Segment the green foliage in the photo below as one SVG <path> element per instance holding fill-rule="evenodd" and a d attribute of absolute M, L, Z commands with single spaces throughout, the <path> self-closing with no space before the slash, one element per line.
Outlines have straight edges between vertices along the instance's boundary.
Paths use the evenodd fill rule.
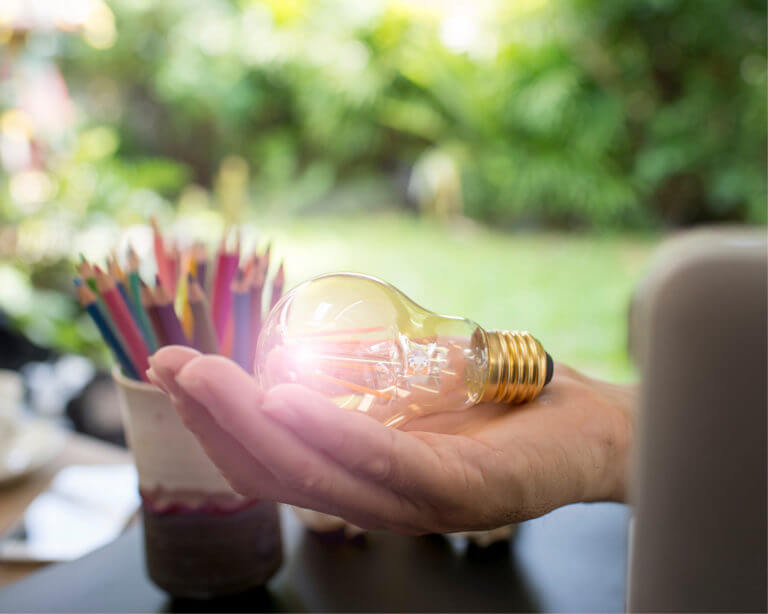
<path fill-rule="evenodd" d="M 422 306 L 441 313 L 465 316 L 489 328 L 527 329 L 536 335 L 556 359 L 599 377 L 628 381 L 634 375 L 627 352 L 627 313 L 631 294 L 640 279 L 659 240 L 657 235 L 576 234 L 560 232 L 504 234 L 472 223 L 442 224 L 426 219 L 389 214 L 302 219 L 259 228 L 275 239 L 276 256 L 287 258 L 287 288 L 311 276 L 330 271 L 352 270 L 375 275 L 392 282 Z"/>
<path fill-rule="evenodd" d="M 95 259 L 118 247 L 126 226 L 138 238 L 149 215 L 154 215 L 180 235 L 213 241 L 227 222 L 256 222 L 262 226 L 317 213 L 413 208 L 447 216 L 458 212 L 500 228 L 644 229 L 712 221 L 766 222 L 766 4 L 753 0 L 527 0 L 423 4 L 396 0 L 108 0 L 109 10 L 96 1 L 104 32 L 0 30 L 11 39 L 0 60 L 5 78 L 0 83 L 0 209 L 0 277 L 13 292 L 0 293 L 0 306 L 40 344 L 94 352 L 96 335 L 68 296 L 70 263 L 80 249 Z M 510 262 L 524 263 L 510 280 L 527 279 L 520 304 L 532 305 L 533 288 L 549 293 L 563 311 L 550 320 L 532 321 L 531 329 L 562 326 L 562 356 L 581 363 L 619 358 L 621 309 L 631 281 L 619 264 L 606 274 L 601 263 L 633 251 L 621 241 L 609 248 L 592 238 L 511 239 L 509 249 L 498 236 L 479 233 L 457 262 L 450 238 L 404 217 L 398 223 L 356 222 L 349 226 L 312 217 L 304 221 L 310 253 L 295 247 L 289 257 L 332 265 L 320 255 L 353 254 L 361 269 L 368 240 L 403 256 L 381 274 L 406 285 L 414 262 L 437 278 L 471 280 L 479 268 L 488 278 L 473 291 L 457 284 L 432 286 L 424 297 L 453 293 L 484 297 Z M 20 66 L 61 69 L 70 97 L 53 110 L 72 103 L 74 120 L 52 136 L 24 115 L 13 70 Z M 566 328 L 588 345 L 569 354 Z M 474 299 L 454 308 L 469 315 L 482 310 Z M 35 154 L 23 167 L 11 163 L 25 148 Z M 585 277 L 573 285 L 574 263 L 586 263 Z M 609 336 L 601 335 L 605 305 L 610 305 Z M 445 241 L 423 253 L 412 246 Z M 542 254 L 560 253 L 547 269 Z M 475 316 L 494 325 L 497 313 Z"/>
<path fill-rule="evenodd" d="M 338 1 L 314 2 L 146 1 L 114 0 L 118 38 L 111 49 L 95 51 L 75 36 L 63 40 L 65 75 L 75 89 L 91 92 L 85 102 L 91 123 L 116 126 L 121 160 L 150 156 L 183 162 L 196 182 L 210 186 L 219 161 L 230 153 L 245 157 L 252 169 L 252 187 L 262 204 L 284 207 L 280 192 L 303 184 L 290 211 L 313 206 L 341 185 L 360 176 L 395 173 L 416 163 L 426 153 L 436 149 L 452 156 L 461 170 L 463 202 L 468 215 L 496 223 L 644 226 L 664 221 L 675 224 L 714 220 L 766 221 L 765 4 L 743 0 L 725 3 L 718 0 L 560 0 L 499 3 L 489 11 L 465 9 L 457 14 L 420 12 L 414 4 Z M 182 184 L 182 171 L 153 164 L 112 170 L 128 185 L 156 184 L 167 197 Z"/>

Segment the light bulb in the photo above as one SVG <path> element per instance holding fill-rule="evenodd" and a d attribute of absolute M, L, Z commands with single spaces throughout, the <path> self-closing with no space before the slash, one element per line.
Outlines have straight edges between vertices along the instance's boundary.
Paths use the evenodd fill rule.
<path fill-rule="evenodd" d="M 419 306 L 394 287 L 378 279 L 360 274 L 342 273 L 321 276 L 302 283 L 283 297 L 270 313 L 259 337 L 255 368 L 263 386 L 269 388 L 280 383 L 299 383 L 330 397 L 339 407 L 365 412 L 388 426 L 400 427 L 411 418 L 437 412 L 463 410 L 483 401 L 518 403 L 534 399 L 551 378 L 553 366 L 551 359 L 537 340 L 526 332 L 486 331 L 468 319 L 438 315 Z"/>

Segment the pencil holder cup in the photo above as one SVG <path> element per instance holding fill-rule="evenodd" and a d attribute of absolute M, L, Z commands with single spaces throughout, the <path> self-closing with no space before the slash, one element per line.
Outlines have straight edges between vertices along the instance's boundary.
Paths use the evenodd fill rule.
<path fill-rule="evenodd" d="M 146 567 L 149 576 L 156 585 L 175 597 L 203 599 L 243 592 L 264 584 L 281 566 L 282 548 L 279 516 L 276 502 L 246 499 L 233 491 L 192 434 L 185 427 L 167 396 L 155 386 L 127 378 L 115 367 L 112 374 L 117 387 L 123 423 L 138 473 L 143 517 Z"/>

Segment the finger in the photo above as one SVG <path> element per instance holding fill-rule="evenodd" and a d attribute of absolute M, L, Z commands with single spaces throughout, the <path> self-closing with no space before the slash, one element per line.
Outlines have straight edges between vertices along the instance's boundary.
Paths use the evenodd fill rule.
<path fill-rule="evenodd" d="M 201 355 L 198 351 L 192 348 L 184 346 L 175 345 L 163 347 L 149 358 L 150 369 L 148 375 L 151 381 L 171 396 L 177 396 L 183 393 L 175 381 L 175 376 L 181 369 L 185 365 L 191 360 Z"/>
<path fill-rule="evenodd" d="M 375 484 L 364 481 L 348 472 L 334 461 L 308 446 L 287 429 L 270 419 L 259 410 L 262 394 L 254 379 L 233 362 L 217 356 L 203 356 L 190 361 L 178 375 L 175 381 L 190 395 L 207 408 L 214 420 L 240 442 L 245 449 L 271 471 L 280 483 L 277 500 L 340 515 L 356 522 L 361 518 L 369 525 L 373 519 L 391 526 L 395 523 L 407 523 L 418 519 L 418 510 L 409 502 Z"/>
<path fill-rule="evenodd" d="M 373 480 L 399 492 L 426 494 L 435 488 L 443 472 L 437 456 L 425 442 L 409 434 L 386 427 L 366 414 L 341 409 L 326 397 L 302 386 L 287 384 L 274 387 L 266 393 L 263 407 L 263 411 L 289 429 L 305 443 L 329 455 L 352 472 L 368 480 Z"/>
<path fill-rule="evenodd" d="M 175 380 L 175 376 L 187 363 L 202 355 L 194 349 L 182 346 L 167 346 L 159 351 L 150 361 L 152 368 L 148 371 L 151 381 L 163 389 L 171 396 L 173 405 L 187 428 L 195 435 L 203 449 L 235 491 L 244 496 L 262 499 L 278 500 L 282 486 L 270 471 L 259 461 L 255 458 L 230 434 L 219 426 L 204 406 L 190 396 Z M 297 492 L 294 504 L 298 505 L 311 506 L 311 501 Z"/>
<path fill-rule="evenodd" d="M 173 405 L 185 425 L 197 438 L 202 448 L 234 489 L 244 496 L 266 498 L 276 490 L 277 483 L 273 475 L 255 459 L 227 432 L 223 430 L 204 407 L 184 391 L 175 380 L 175 376 L 187 363 L 202 355 L 194 349 L 182 346 L 168 346 L 163 348 L 150 358 L 151 369 L 149 371 L 150 380 L 171 395 Z"/>

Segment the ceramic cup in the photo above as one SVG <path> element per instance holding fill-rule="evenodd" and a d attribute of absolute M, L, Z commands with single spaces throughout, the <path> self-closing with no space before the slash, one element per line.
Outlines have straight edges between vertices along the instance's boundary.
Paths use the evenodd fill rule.
<path fill-rule="evenodd" d="M 147 572 L 155 584 L 175 597 L 203 599 L 242 592 L 263 584 L 278 570 L 282 560 L 282 548 L 278 510 L 275 502 L 246 499 L 234 492 L 192 434 L 185 427 L 167 396 L 155 386 L 127 378 L 116 367 L 112 374 L 117 386 L 125 432 L 137 467 L 142 504 Z"/>

